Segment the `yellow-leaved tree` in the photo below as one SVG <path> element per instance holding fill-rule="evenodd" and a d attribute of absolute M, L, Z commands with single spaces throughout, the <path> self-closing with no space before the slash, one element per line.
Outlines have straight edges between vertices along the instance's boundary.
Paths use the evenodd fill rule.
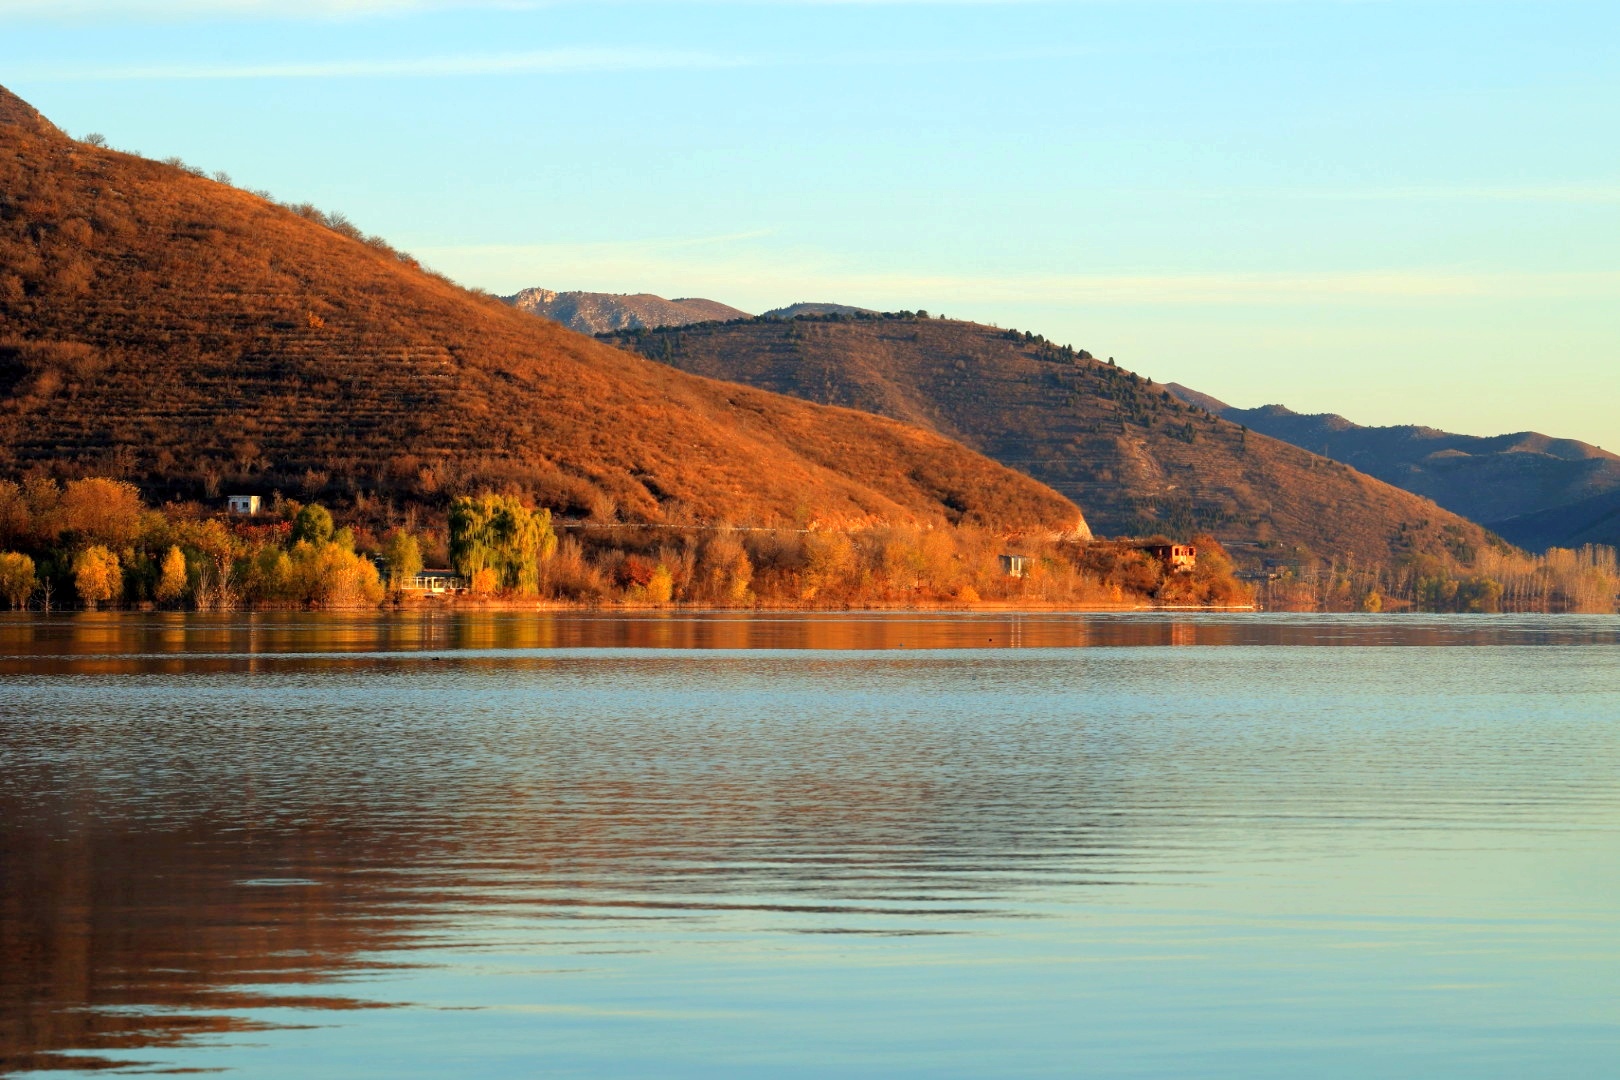
<path fill-rule="evenodd" d="M 120 565 L 117 556 L 106 547 L 98 544 L 89 546 L 78 553 L 72 564 L 75 587 L 81 601 L 94 608 L 118 595 L 121 587 Z"/>
<path fill-rule="evenodd" d="M 14 610 L 23 608 L 36 585 L 35 564 L 29 556 L 14 552 L 2 552 L 0 556 L 0 593 Z"/>
<path fill-rule="evenodd" d="M 169 548 L 160 565 L 159 577 L 154 590 L 154 597 L 160 604 L 171 605 L 178 604 L 184 597 L 188 589 L 187 565 L 182 550 L 176 545 Z"/>

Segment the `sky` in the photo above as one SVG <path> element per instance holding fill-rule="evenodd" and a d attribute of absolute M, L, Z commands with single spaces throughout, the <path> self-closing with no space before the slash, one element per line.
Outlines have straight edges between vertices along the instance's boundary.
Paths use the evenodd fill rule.
<path fill-rule="evenodd" d="M 820 0 L 460 2 L 428 0 L 0 0 L 0 81 L 75 136 L 101 132 L 113 146 L 225 172 L 239 185 L 340 212 L 465 284 L 505 294 L 527 287 L 710 297 L 755 312 L 805 299 L 930 312 L 1033 331 L 1244 407 L 1275 402 L 1371 424 L 1416 423 L 1480 435 L 1531 429 L 1620 449 L 1620 4 L 1610 0 Z"/>

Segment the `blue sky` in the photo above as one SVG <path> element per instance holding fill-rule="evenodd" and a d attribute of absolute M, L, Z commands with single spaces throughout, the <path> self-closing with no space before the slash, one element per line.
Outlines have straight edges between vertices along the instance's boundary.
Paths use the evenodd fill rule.
<path fill-rule="evenodd" d="M 0 0 L 0 80 L 75 135 L 101 131 L 116 146 L 228 172 L 238 184 L 343 212 L 463 282 L 506 293 L 527 286 L 708 296 L 754 311 L 807 298 L 932 311 L 1032 330 L 1246 406 L 1276 401 L 1372 423 L 1423 423 L 1482 435 L 1531 428 L 1620 448 L 1620 61 L 1620 3 L 1429 0 L 845 2 L 440 3 L 424 0 Z"/>

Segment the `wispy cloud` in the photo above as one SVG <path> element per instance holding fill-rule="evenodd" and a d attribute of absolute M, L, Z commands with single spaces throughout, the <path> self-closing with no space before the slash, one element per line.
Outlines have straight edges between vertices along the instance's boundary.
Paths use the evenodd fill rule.
<path fill-rule="evenodd" d="M 612 48 L 577 48 L 417 58 L 349 59 L 223 64 L 161 64 L 153 65 L 17 68 L 10 75 L 20 81 L 84 81 L 351 78 L 477 76 L 528 74 L 566 74 L 658 70 L 735 68 L 749 65 L 746 59 L 704 52 L 618 47 Z"/>
<path fill-rule="evenodd" d="M 1290 194 L 1295 198 L 1306 200 L 1384 202 L 1544 202 L 1582 204 L 1620 203 L 1620 184 L 1571 184 L 1549 183 L 1524 185 L 1442 185 L 1314 191 L 1301 189 Z"/>
<path fill-rule="evenodd" d="M 0 15 L 50 20 L 82 19 L 87 17 L 114 18 L 261 17 L 343 17 L 402 14 L 428 10 L 458 8 L 505 8 L 536 5 L 521 2 L 450 0 L 0 0 Z"/>
<path fill-rule="evenodd" d="M 651 6 L 700 6 L 727 5 L 772 7 L 851 6 L 996 6 L 1016 4 L 1061 3 L 1065 0 L 0 0 L 0 16 L 49 21 L 73 21 L 92 17 L 102 19 L 269 18 L 344 18 L 409 15 L 422 12 L 456 10 L 530 10 L 550 7 L 636 3 Z"/>
<path fill-rule="evenodd" d="M 128 65 L 13 65 L 5 74 L 17 82 L 54 82 L 259 79 L 416 78 L 670 70 L 712 70 L 796 66 L 881 66 L 980 63 L 1019 63 L 1070 60 L 1087 54 L 1090 49 L 1047 47 L 1015 51 L 911 50 L 843 51 L 812 55 L 767 52 L 751 55 L 626 46 L 596 47 L 578 46 L 521 52 L 461 54 L 429 57 L 339 58 L 316 60 L 264 60 L 221 63 L 167 63 Z"/>

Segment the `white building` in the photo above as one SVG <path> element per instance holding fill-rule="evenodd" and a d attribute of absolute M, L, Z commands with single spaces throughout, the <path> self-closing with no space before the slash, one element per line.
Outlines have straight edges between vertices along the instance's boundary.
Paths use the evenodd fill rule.
<path fill-rule="evenodd" d="M 260 495 L 230 495 L 227 500 L 229 513 L 243 515 L 255 515 L 260 511 L 261 501 Z"/>

